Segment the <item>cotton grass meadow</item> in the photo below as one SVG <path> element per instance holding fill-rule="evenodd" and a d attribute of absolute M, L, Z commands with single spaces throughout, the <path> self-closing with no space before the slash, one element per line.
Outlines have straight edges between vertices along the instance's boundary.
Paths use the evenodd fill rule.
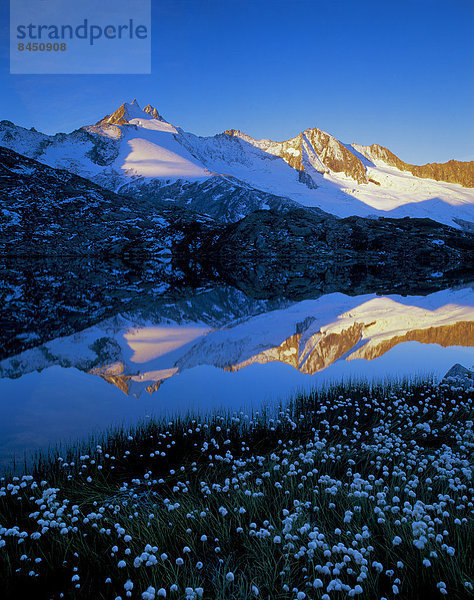
<path fill-rule="evenodd" d="M 81 454 L 76 449 L 36 464 L 29 475 L 2 479 L 0 491 L 0 594 L 1 598 L 70 599 L 248 599 L 427 599 L 472 597 L 472 453 L 473 439 L 472 390 L 428 381 L 371 386 L 363 384 L 340 386 L 298 397 L 272 414 L 243 414 L 215 416 L 208 421 L 192 417 L 167 423 L 148 423 L 131 432 L 118 432 Z"/>

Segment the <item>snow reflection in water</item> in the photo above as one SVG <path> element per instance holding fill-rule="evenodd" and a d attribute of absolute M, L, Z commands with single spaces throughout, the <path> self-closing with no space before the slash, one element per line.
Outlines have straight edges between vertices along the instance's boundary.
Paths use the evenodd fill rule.
<path fill-rule="evenodd" d="M 474 361 L 474 296 L 471 289 L 442 291 L 425 297 L 378 297 L 371 295 L 351 297 L 339 293 L 288 305 L 282 309 L 226 321 L 225 313 L 214 307 L 219 317 L 211 327 L 208 314 L 201 322 L 187 318 L 185 309 L 178 321 L 155 319 L 151 322 L 133 315 L 120 315 L 66 338 L 60 338 L 0 362 L 0 461 L 4 462 L 13 453 L 22 456 L 25 451 L 43 448 L 62 440 L 76 439 L 121 423 L 131 424 L 147 416 L 173 415 L 197 411 L 202 413 L 220 408 L 228 410 L 257 408 L 287 398 L 296 391 L 333 381 L 351 378 L 379 379 L 427 374 L 442 377 L 453 364 L 460 363 L 471 369 Z"/>

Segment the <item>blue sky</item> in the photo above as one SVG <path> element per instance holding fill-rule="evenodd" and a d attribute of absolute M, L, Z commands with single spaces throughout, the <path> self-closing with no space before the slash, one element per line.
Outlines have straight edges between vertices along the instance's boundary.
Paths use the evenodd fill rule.
<path fill-rule="evenodd" d="M 0 118 L 50 133 L 69 130 L 94 122 L 134 96 L 142 106 L 151 102 L 170 122 L 201 135 L 209 135 L 234 127 L 258 138 L 289 139 L 307 127 L 318 126 L 346 142 L 381 143 L 405 160 L 419 164 L 430 161 L 474 160 L 474 3 L 469 0 L 376 0 L 342 1 L 270 0 L 152 0 L 152 75 L 9 75 L 8 2 L 2 0 L 0 62 Z"/>

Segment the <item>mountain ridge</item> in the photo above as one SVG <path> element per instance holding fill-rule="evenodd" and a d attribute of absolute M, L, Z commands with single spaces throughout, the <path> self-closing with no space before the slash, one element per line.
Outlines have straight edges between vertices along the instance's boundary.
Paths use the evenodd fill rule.
<path fill-rule="evenodd" d="M 423 165 L 416 165 L 405 162 L 388 149 L 378 144 L 373 144 L 369 146 L 363 146 L 356 144 L 351 145 L 369 160 L 381 160 L 390 166 L 393 166 L 402 171 L 407 171 L 418 177 L 460 184 L 464 187 L 474 187 L 474 161 L 461 161 L 453 159 L 443 163 L 427 163 Z"/>
<path fill-rule="evenodd" d="M 223 131 L 224 135 L 235 136 L 255 144 L 273 154 L 281 156 L 294 168 L 299 171 L 304 171 L 303 149 L 307 149 L 308 143 L 318 150 L 323 173 L 328 171 L 343 172 L 359 183 L 369 183 L 364 164 L 349 148 L 349 146 L 370 160 L 375 158 L 402 171 L 408 171 L 419 177 L 460 184 L 464 187 L 474 187 L 474 161 L 461 161 L 454 159 L 441 163 L 426 163 L 422 165 L 417 165 L 405 162 L 387 148 L 377 143 L 366 146 L 355 143 L 345 145 L 329 133 L 317 127 L 309 127 L 292 138 L 281 141 L 277 141 L 266 138 L 258 140 L 238 129 L 230 129 Z M 168 123 L 158 112 L 156 108 L 149 104 L 141 110 L 135 98 L 130 104 L 125 102 L 113 113 L 100 120 L 97 124 L 105 123 L 114 124 L 126 124 L 136 118 L 140 118 L 140 111 L 162 122 Z M 280 152 L 274 150 L 278 148 Z"/>
<path fill-rule="evenodd" d="M 279 143 L 265 139 L 257 140 L 238 130 L 230 129 L 210 137 L 197 136 L 167 122 L 150 103 L 142 110 L 136 100 L 121 106 L 92 125 L 87 125 L 68 134 L 61 133 L 51 136 L 19 127 L 8 121 L 0 121 L 0 145 L 55 168 L 61 168 L 86 178 L 116 193 L 125 192 L 132 197 L 164 198 L 168 201 L 184 202 L 179 181 L 197 185 L 192 201 L 201 212 L 231 223 L 268 205 L 263 196 L 269 194 L 303 206 L 314 207 L 343 218 L 350 216 L 428 217 L 448 225 L 469 228 L 474 221 L 474 189 L 461 184 L 474 185 L 474 162 L 451 161 L 443 164 L 432 163 L 422 166 L 411 165 L 402 161 L 389 150 L 379 145 L 366 146 L 346 144 L 316 127 L 306 129 L 293 138 Z M 240 190 L 252 188 L 252 199 L 236 208 L 229 195 L 220 191 L 224 181 L 240 181 Z M 218 176 L 219 185 L 204 183 Z M 215 193 L 209 194 L 209 188 L 215 188 Z"/>

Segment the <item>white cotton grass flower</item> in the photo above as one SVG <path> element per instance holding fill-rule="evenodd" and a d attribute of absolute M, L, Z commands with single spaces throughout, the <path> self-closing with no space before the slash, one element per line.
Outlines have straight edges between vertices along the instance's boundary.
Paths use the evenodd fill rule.
<path fill-rule="evenodd" d="M 396 546 L 401 544 L 402 542 L 402 541 L 401 537 L 397 536 L 395 536 L 392 542 L 393 545 Z"/>
<path fill-rule="evenodd" d="M 225 577 L 228 582 L 233 582 L 235 578 L 233 572 L 228 572 Z"/>
<path fill-rule="evenodd" d="M 314 580 L 312 586 L 316 589 L 322 588 L 323 587 L 323 583 L 321 579 L 318 578 Z"/>

